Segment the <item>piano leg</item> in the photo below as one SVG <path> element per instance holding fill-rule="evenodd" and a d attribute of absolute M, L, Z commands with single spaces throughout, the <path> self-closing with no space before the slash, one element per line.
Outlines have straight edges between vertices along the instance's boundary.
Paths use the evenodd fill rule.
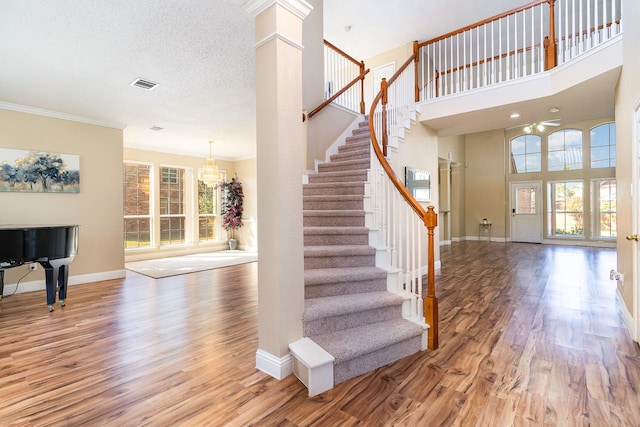
<path fill-rule="evenodd" d="M 43 265 L 45 272 L 46 295 L 47 303 L 50 313 L 54 310 L 53 306 L 55 302 L 56 298 L 55 291 L 56 291 L 55 287 L 58 280 L 58 269 L 50 265 Z"/>
<path fill-rule="evenodd" d="M 66 293 L 68 281 L 69 266 L 64 264 L 59 266 L 58 271 L 58 284 L 59 298 L 60 304 L 63 308 L 65 305 Z"/>
<path fill-rule="evenodd" d="M 3 297 L 4 285 L 4 269 L 0 269 L 0 301 L 1 301 Z"/>

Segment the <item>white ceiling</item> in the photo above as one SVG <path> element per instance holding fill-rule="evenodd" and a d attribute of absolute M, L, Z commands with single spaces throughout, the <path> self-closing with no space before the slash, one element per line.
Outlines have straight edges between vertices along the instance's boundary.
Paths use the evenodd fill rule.
<path fill-rule="evenodd" d="M 209 151 L 208 140 L 214 139 L 214 157 L 236 161 L 255 156 L 254 21 L 243 9 L 244 0 L 0 0 L 0 102 L 23 105 L 125 125 L 124 144 L 129 147 L 206 157 Z M 364 59 L 414 40 L 423 41 L 523 4 L 527 0 L 395 0 L 324 0 L 325 38 L 358 59 Z M 139 76 L 161 85 L 150 92 L 128 85 Z M 383 30 L 388 23 L 395 23 L 392 30 Z M 155 126 L 163 127 L 164 131 L 149 130 Z"/>

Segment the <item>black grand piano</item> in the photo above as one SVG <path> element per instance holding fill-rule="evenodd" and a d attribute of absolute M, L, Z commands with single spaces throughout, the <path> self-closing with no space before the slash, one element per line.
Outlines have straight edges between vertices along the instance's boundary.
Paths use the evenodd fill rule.
<path fill-rule="evenodd" d="M 49 311 L 53 311 L 53 306 L 56 299 L 56 287 L 59 294 L 60 305 L 64 307 L 69 271 L 69 265 L 77 254 L 79 225 L 0 225 L 0 301 L 4 290 L 4 270 L 22 265 L 26 263 L 37 262 L 45 269 L 46 296 Z"/>

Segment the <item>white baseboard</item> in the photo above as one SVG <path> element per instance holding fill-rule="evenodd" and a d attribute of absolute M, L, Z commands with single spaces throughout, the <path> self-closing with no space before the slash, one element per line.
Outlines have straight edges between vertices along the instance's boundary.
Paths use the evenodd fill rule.
<path fill-rule="evenodd" d="M 80 275 L 70 276 L 68 280 L 68 286 L 115 279 L 124 278 L 126 274 L 126 270 L 122 269 L 123 270 L 118 270 Z M 4 290 L 5 295 L 14 293 L 14 288 L 16 294 L 44 290 L 46 289 L 45 281 L 43 277 L 42 279 L 26 282 L 22 282 L 19 284 L 17 289 L 15 289 L 16 283 L 5 283 Z"/>
<path fill-rule="evenodd" d="M 256 368 L 265 373 L 279 380 L 281 380 L 290 375 L 293 371 L 293 367 L 291 354 L 287 353 L 284 357 L 279 358 L 259 348 L 256 353 Z"/>
<path fill-rule="evenodd" d="M 625 324 L 633 340 L 640 343 L 640 336 L 638 336 L 638 331 L 636 331 L 636 326 L 632 314 L 628 310 L 620 293 L 619 289 L 616 289 L 616 298 L 621 310 L 621 313 Z"/>

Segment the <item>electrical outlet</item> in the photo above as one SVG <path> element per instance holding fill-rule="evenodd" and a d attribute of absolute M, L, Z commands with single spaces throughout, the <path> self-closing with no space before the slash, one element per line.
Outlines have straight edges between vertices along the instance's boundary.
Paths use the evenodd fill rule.
<path fill-rule="evenodd" d="M 37 270 L 37 263 L 30 263 L 29 266 L 29 271 L 32 271 Z"/>

